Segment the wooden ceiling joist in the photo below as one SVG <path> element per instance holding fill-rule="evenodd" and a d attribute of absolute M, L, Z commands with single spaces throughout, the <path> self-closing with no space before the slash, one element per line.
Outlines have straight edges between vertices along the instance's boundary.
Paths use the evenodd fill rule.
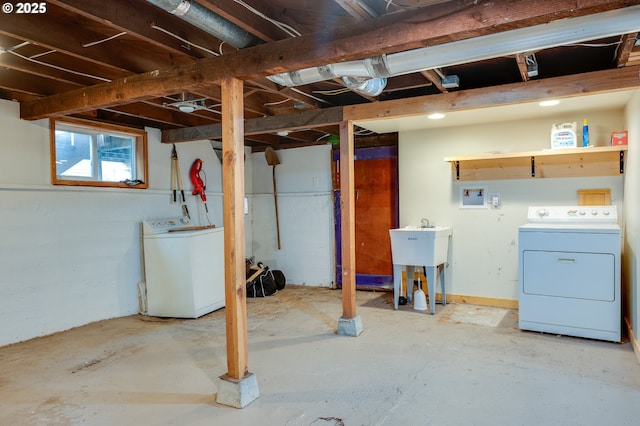
<path fill-rule="evenodd" d="M 525 101 L 533 102 L 551 97 L 563 98 L 640 87 L 640 66 L 587 73 L 576 76 L 566 76 L 478 89 L 432 95 L 373 103 L 308 111 L 295 114 L 268 117 L 245 120 L 245 135 L 255 135 L 264 133 L 307 128 L 318 128 L 322 126 L 339 124 L 344 119 L 359 121 L 417 115 L 440 111 L 457 111 L 513 104 Z M 176 143 L 210 139 L 217 139 L 221 137 L 221 124 L 212 124 L 203 126 L 162 131 L 162 143 Z"/>
<path fill-rule="evenodd" d="M 330 125 L 337 125 L 342 121 L 343 113 L 343 107 L 334 107 L 318 110 L 312 110 L 289 115 L 271 116 L 247 120 L 244 121 L 244 132 L 245 136 L 272 132 L 276 132 L 282 130 L 290 130 L 313 128 Z M 212 124 L 210 125 L 201 126 L 165 131 L 162 134 L 162 143 L 175 143 L 188 142 L 209 139 L 218 139 L 222 137 L 222 124 Z"/>
<path fill-rule="evenodd" d="M 560 98 L 578 96 L 611 91 L 630 89 L 640 87 L 640 66 L 609 70 L 531 81 L 523 83 L 515 83 L 498 86 L 403 99 L 367 104 L 343 106 L 344 119 L 355 120 L 368 120 L 427 114 L 433 112 L 458 111 L 528 102 L 533 102 L 550 98 Z"/>
<path fill-rule="evenodd" d="M 207 33 L 196 28 L 191 28 L 186 22 L 172 19 L 165 14 L 161 9 L 145 2 L 135 4 L 126 0 L 111 0 L 107 2 L 95 2 L 83 0 L 50 0 L 49 3 L 85 17 L 86 19 L 107 25 L 117 31 L 123 31 L 130 35 L 153 44 L 160 45 L 165 49 L 169 49 L 172 54 L 185 55 L 199 57 L 209 57 L 214 55 L 200 49 L 191 49 L 182 41 L 169 34 L 180 34 L 189 33 L 189 42 L 201 46 L 217 46 L 223 42 Z"/>
<path fill-rule="evenodd" d="M 620 67 L 625 66 L 628 62 L 632 51 L 635 46 L 638 35 L 637 31 L 636 33 L 625 34 L 622 38 L 620 44 L 616 61 L 617 66 Z"/>
<path fill-rule="evenodd" d="M 142 100 L 218 83 L 221 79 L 233 76 L 245 80 L 297 69 L 337 62 L 358 59 L 472 37 L 544 23 L 563 18 L 579 16 L 628 6 L 628 2 L 621 0 L 583 0 L 577 6 L 575 1 L 536 2 L 517 0 L 504 4 L 486 0 L 470 3 L 467 8 L 460 9 L 459 5 L 446 3 L 420 9 L 411 13 L 408 18 L 402 14 L 392 14 L 338 31 L 287 39 L 189 63 L 118 79 L 112 82 L 52 95 L 42 99 L 21 104 L 21 118 L 30 120 L 75 113 L 118 105 L 136 100 Z"/>

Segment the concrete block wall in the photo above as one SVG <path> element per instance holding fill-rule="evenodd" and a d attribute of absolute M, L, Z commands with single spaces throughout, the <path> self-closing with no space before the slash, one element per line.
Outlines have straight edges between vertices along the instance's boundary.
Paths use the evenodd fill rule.
<path fill-rule="evenodd" d="M 171 146 L 160 144 L 160 131 L 148 128 L 149 174 L 149 190 L 53 186 L 50 182 L 48 119 L 32 122 L 19 120 L 19 103 L 0 100 L 0 150 L 4 153 L 0 158 L 0 309 L 0 346 L 64 330 L 98 320 L 138 313 L 138 283 L 144 280 L 141 222 L 146 219 L 181 216 L 180 206 L 170 204 L 170 164 Z M 222 227 L 222 203 L 219 162 L 208 141 L 177 145 L 185 188 L 190 188 L 189 169 L 195 158 L 202 158 L 207 178 L 208 205 L 212 222 Z M 188 195 L 188 205 L 194 222 L 204 223 L 204 209 L 195 196 Z M 251 188 L 251 165 L 248 161 L 245 177 L 249 192 Z M 248 226 L 247 239 L 251 241 L 251 232 Z M 246 223 L 252 223 L 249 215 Z"/>

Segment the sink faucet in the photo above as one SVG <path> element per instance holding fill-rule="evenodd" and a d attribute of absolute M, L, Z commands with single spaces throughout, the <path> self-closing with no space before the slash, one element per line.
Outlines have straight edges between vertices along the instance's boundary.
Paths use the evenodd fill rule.
<path fill-rule="evenodd" d="M 430 221 L 427 219 L 426 218 L 422 218 L 421 221 L 421 228 L 429 228 L 430 224 Z"/>

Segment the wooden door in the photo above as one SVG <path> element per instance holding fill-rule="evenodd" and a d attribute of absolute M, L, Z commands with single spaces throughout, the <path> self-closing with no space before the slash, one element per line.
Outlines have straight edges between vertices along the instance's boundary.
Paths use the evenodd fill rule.
<path fill-rule="evenodd" d="M 388 146 L 384 147 L 359 148 L 354 151 L 355 216 L 356 287 L 361 288 L 393 288 L 392 263 L 389 230 L 398 226 L 398 189 L 397 146 Z M 339 153 L 334 153 L 334 213 L 336 228 L 336 286 L 341 287 L 340 197 L 338 168 Z"/>

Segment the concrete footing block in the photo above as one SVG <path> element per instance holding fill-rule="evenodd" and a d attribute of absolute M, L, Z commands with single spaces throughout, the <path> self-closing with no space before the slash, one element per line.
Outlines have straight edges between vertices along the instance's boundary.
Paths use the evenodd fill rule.
<path fill-rule="evenodd" d="M 336 333 L 340 335 L 350 336 L 355 337 L 362 333 L 363 329 L 362 321 L 359 315 L 354 317 L 350 318 L 341 317 L 338 321 L 338 325 Z"/>
<path fill-rule="evenodd" d="M 259 397 L 259 390 L 256 376 L 252 373 L 239 380 L 233 379 L 225 375 L 220 376 L 217 385 L 218 390 L 216 400 L 217 403 L 230 406 L 237 408 L 243 408 Z"/>

